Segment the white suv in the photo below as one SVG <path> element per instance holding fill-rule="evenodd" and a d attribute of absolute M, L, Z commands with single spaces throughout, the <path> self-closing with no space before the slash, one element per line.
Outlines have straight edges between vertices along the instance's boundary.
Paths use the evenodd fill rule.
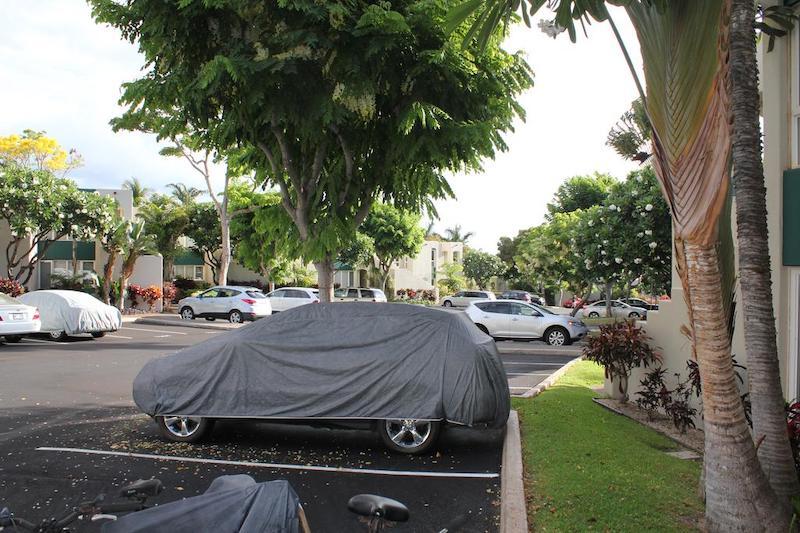
<path fill-rule="evenodd" d="M 492 300 L 497 299 L 494 293 L 490 291 L 466 290 L 458 291 L 458 292 L 451 296 L 445 297 L 442 302 L 442 305 L 446 307 L 467 307 L 474 301 L 491 299 Z"/>
<path fill-rule="evenodd" d="M 181 299 L 178 306 L 181 318 L 189 320 L 202 317 L 210 321 L 220 318 L 226 318 L 232 323 L 241 323 L 247 320 L 255 320 L 272 314 L 270 301 L 259 288 L 239 286 L 215 286 L 195 296 Z"/>
<path fill-rule="evenodd" d="M 285 311 L 303 305 L 313 303 L 319 303 L 318 289 L 305 288 L 299 287 L 284 287 L 271 292 L 266 295 L 270 302 L 273 314 Z"/>
<path fill-rule="evenodd" d="M 356 302 L 360 301 L 365 302 L 387 302 L 387 298 L 382 290 L 373 288 L 355 288 L 350 287 L 346 288 L 334 289 L 334 301 L 345 301 Z"/>

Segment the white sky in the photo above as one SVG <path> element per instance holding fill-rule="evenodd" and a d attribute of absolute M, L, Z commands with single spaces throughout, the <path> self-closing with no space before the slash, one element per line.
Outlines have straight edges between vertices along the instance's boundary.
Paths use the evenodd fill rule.
<path fill-rule="evenodd" d="M 513 134 L 507 136 L 509 151 L 484 164 L 484 173 L 454 176 L 450 181 L 458 199 L 439 203 L 438 232 L 458 224 L 475 234 L 470 245 L 495 252 L 497 239 L 542 222 L 546 204 L 562 181 L 571 176 L 600 170 L 621 178 L 636 166 L 624 161 L 605 145 L 606 134 L 637 94 L 633 82 L 608 24 L 590 25 L 588 39 L 580 33 L 578 44 L 572 44 L 565 33 L 554 40 L 539 31 L 535 28 L 516 27 L 506 46 L 508 50 L 524 49 L 535 74 L 535 86 L 520 99 L 527 112 L 527 123 L 520 123 Z M 202 179 L 183 160 L 159 156 L 154 136 L 136 133 L 112 133 L 107 121 L 121 113 L 117 103 L 121 83 L 137 78 L 143 61 L 132 44 L 121 41 L 117 31 L 94 24 L 88 5 L 82 0 L 0 0 L 0 135 L 19 133 L 24 129 L 44 130 L 67 148 L 75 148 L 84 156 L 85 166 L 70 175 L 83 187 L 119 187 L 124 180 L 134 176 L 153 189 L 163 189 L 167 183 L 180 181 L 203 189 Z M 638 69 L 640 61 L 636 37 L 623 11 L 612 12 Z"/>

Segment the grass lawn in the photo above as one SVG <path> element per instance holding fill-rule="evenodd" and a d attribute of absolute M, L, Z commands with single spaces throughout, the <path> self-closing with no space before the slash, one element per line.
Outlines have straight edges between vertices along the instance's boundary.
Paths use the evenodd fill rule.
<path fill-rule="evenodd" d="M 525 479 L 530 528 L 537 531 L 676 531 L 695 530 L 704 509 L 696 494 L 700 471 L 700 462 L 675 459 L 663 453 L 677 449 L 677 445 L 665 437 L 624 417 L 615 414 L 590 401 L 597 394 L 588 387 L 602 384 L 603 368 L 586 360 L 574 366 L 552 387 L 534 399 L 513 399 L 513 408 L 518 410 L 522 427 L 523 458 L 526 470 Z"/>

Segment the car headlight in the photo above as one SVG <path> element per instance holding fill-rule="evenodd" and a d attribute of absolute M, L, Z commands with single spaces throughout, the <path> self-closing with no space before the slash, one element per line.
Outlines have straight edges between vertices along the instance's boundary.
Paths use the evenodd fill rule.
<path fill-rule="evenodd" d="M 578 320 L 568 320 L 568 325 L 570 326 L 585 327 L 585 325 L 582 321 Z"/>

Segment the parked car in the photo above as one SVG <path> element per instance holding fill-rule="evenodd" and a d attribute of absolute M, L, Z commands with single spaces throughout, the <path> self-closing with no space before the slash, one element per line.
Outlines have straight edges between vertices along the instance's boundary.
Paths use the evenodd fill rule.
<path fill-rule="evenodd" d="M 178 304 L 179 312 L 182 319 L 191 320 L 198 318 L 205 318 L 210 321 L 220 318 L 226 318 L 232 323 L 241 323 L 247 320 L 252 321 L 270 315 L 272 311 L 270 301 L 260 289 L 252 287 L 238 286 L 216 286 L 208 289 L 198 295 L 181 299 Z"/>
<path fill-rule="evenodd" d="M 140 410 L 154 417 L 162 436 L 176 442 L 196 442 L 209 433 L 217 419 L 244 419 L 342 426 L 376 430 L 389 450 L 402 453 L 422 453 L 432 449 L 445 422 L 462 426 L 503 428 L 509 416 L 510 402 L 507 378 L 493 339 L 479 332 L 464 314 L 409 305 L 345 303 L 333 303 L 301 306 L 245 327 L 206 340 L 167 356 L 149 359 L 133 382 L 133 399 Z"/>
<path fill-rule="evenodd" d="M 643 308 L 649 311 L 657 311 L 659 308 L 658 304 L 652 304 L 645 301 L 639 298 L 623 298 L 619 300 L 632 306 L 637 307 Z"/>
<path fill-rule="evenodd" d="M 514 300 L 485 300 L 474 302 L 466 308 L 466 313 L 481 331 L 497 339 L 503 338 L 516 339 L 542 339 L 550 345 L 568 345 L 586 336 L 589 330 L 581 320 L 570 316 L 558 315 L 542 307 Z"/>
<path fill-rule="evenodd" d="M 320 302 L 318 289 L 295 287 L 282 287 L 265 295 L 269 299 L 273 315 L 274 314 L 285 311 L 303 305 Z"/>
<path fill-rule="evenodd" d="M 642 308 L 629 305 L 619 300 L 612 300 L 610 303 L 612 316 L 616 318 L 629 318 L 646 320 L 647 316 L 647 309 Z M 605 300 L 600 300 L 586 306 L 578 312 L 582 317 L 595 318 L 606 316 L 606 304 Z"/>
<path fill-rule="evenodd" d="M 467 307 L 474 301 L 489 299 L 497 299 L 494 293 L 490 291 L 464 290 L 456 293 L 443 299 L 442 304 L 445 307 Z"/>
<path fill-rule="evenodd" d="M 334 301 L 343 302 L 387 302 L 387 297 L 381 289 L 369 288 L 361 288 L 348 287 L 344 288 L 339 288 L 334 290 Z"/>
<path fill-rule="evenodd" d="M 516 290 L 510 290 L 502 293 L 499 299 L 505 299 L 518 300 L 543 306 L 546 305 L 545 299 L 542 297 L 531 293 L 526 291 Z"/>
<path fill-rule="evenodd" d="M 580 298 L 574 297 L 566 299 L 562 303 L 562 307 L 570 308 L 579 307 L 585 304 L 585 300 Z"/>
<path fill-rule="evenodd" d="M 0 293 L 0 336 L 4 337 L 6 342 L 14 343 L 20 341 L 24 335 L 40 332 L 41 326 L 40 314 L 37 308 L 26 304 L 4 293 Z"/>
<path fill-rule="evenodd" d="M 47 332 L 52 340 L 66 340 L 70 336 L 81 334 L 90 334 L 96 338 L 103 337 L 106 333 L 118 330 L 122 324 L 121 312 L 116 308 L 106 304 L 90 294 L 81 291 L 63 290 L 38 290 L 23 294 L 18 299 L 24 304 L 38 308 L 41 316 L 41 332 Z"/>

